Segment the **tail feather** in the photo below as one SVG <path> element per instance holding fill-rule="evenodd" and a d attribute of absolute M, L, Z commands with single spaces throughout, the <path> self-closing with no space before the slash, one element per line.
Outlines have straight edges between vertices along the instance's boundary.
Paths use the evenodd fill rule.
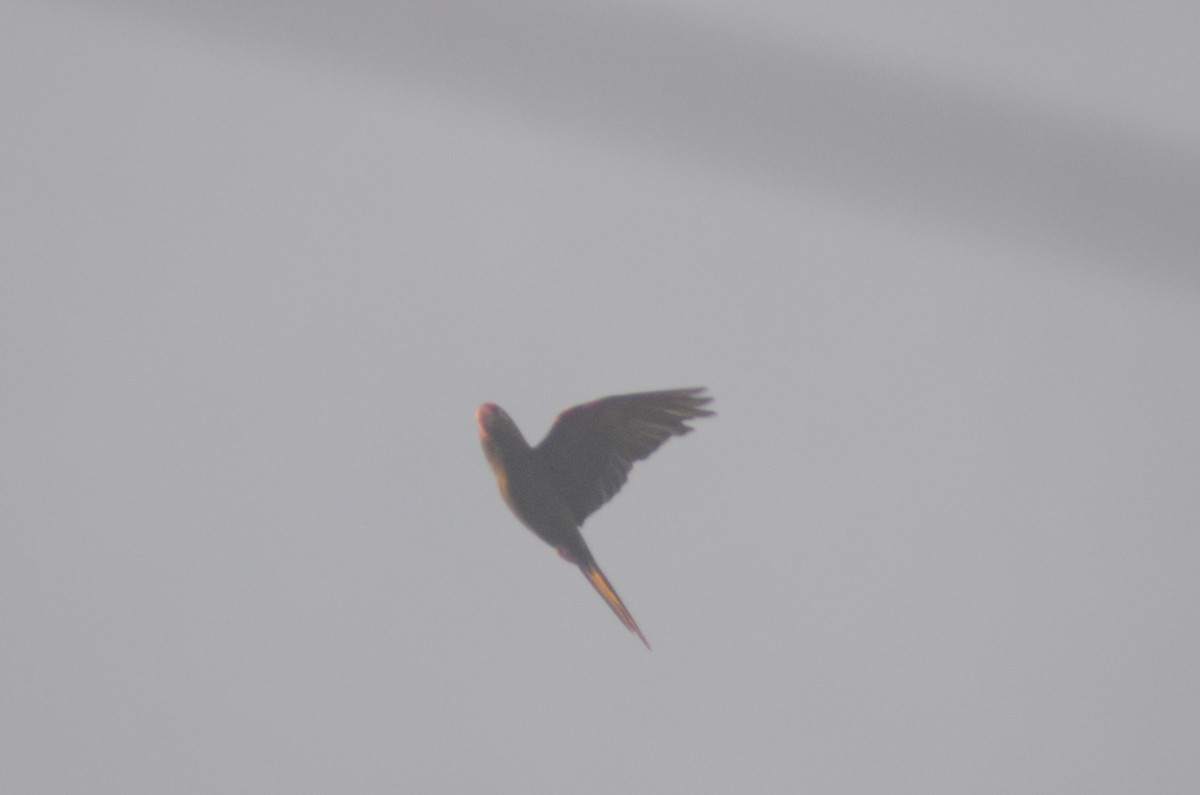
<path fill-rule="evenodd" d="M 644 636 L 630 613 L 598 566 L 593 562 L 579 564 L 580 569 L 588 580 L 625 626 L 639 637 L 645 646 L 649 649 L 650 645 Z"/>

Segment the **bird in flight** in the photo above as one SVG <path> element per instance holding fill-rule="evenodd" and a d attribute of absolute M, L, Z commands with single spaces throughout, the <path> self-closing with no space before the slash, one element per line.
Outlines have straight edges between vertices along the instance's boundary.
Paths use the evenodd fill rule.
<path fill-rule="evenodd" d="M 704 407 L 712 400 L 700 387 L 609 396 L 567 409 L 558 415 L 548 434 L 536 447 L 530 447 L 511 418 L 495 403 L 482 403 L 475 412 L 483 452 L 494 473 L 501 496 L 518 519 L 569 562 L 577 566 L 626 627 L 650 647 L 637 624 L 597 564 L 579 530 L 585 519 L 619 491 L 636 461 L 646 458 L 672 436 L 681 436 L 693 430 L 686 421 L 714 415 Z"/>

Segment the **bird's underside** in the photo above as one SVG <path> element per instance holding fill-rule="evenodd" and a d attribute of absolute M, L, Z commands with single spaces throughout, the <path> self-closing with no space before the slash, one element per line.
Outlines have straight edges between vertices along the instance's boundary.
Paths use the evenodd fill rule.
<path fill-rule="evenodd" d="M 714 414 L 704 407 L 712 400 L 701 387 L 611 396 L 570 408 L 559 415 L 545 438 L 535 447 L 530 447 L 507 413 L 493 403 L 482 404 L 475 413 L 483 451 L 495 475 L 500 493 L 518 519 L 581 571 L 626 627 L 650 647 L 633 618 L 596 563 L 579 530 L 585 519 L 619 491 L 634 463 L 649 456 L 669 438 L 691 432 L 688 421 Z"/>

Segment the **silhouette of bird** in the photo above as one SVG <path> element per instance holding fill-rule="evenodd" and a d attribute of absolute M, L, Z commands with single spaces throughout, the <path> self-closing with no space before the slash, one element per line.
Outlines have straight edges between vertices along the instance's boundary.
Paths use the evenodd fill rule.
<path fill-rule="evenodd" d="M 511 418 L 495 403 L 482 403 L 475 412 L 483 452 L 494 473 L 501 496 L 518 519 L 569 562 L 575 564 L 627 628 L 649 648 L 645 636 L 597 564 L 579 530 L 585 519 L 619 491 L 636 461 L 646 458 L 672 436 L 681 436 L 693 430 L 686 421 L 714 415 L 704 407 L 712 401 L 700 387 L 610 396 L 567 409 L 559 414 L 546 437 L 535 447 L 530 447 Z"/>

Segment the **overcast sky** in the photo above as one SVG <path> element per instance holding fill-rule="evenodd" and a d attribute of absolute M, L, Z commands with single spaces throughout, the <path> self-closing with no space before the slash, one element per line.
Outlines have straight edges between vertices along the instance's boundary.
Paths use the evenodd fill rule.
<path fill-rule="evenodd" d="M 1200 774 L 1200 65 L 1197 4 L 866 2 L 489 3 L 8 2 L 0 13 L 0 263 L 0 791 L 19 793 L 463 792 L 1186 793 Z M 583 528 L 594 554 L 655 648 L 648 653 L 577 573 L 508 514 L 479 449 L 472 411 L 483 400 L 500 403 L 535 442 L 564 407 L 610 393 L 696 385 L 710 388 L 718 414 L 635 467 L 626 488 Z"/>

